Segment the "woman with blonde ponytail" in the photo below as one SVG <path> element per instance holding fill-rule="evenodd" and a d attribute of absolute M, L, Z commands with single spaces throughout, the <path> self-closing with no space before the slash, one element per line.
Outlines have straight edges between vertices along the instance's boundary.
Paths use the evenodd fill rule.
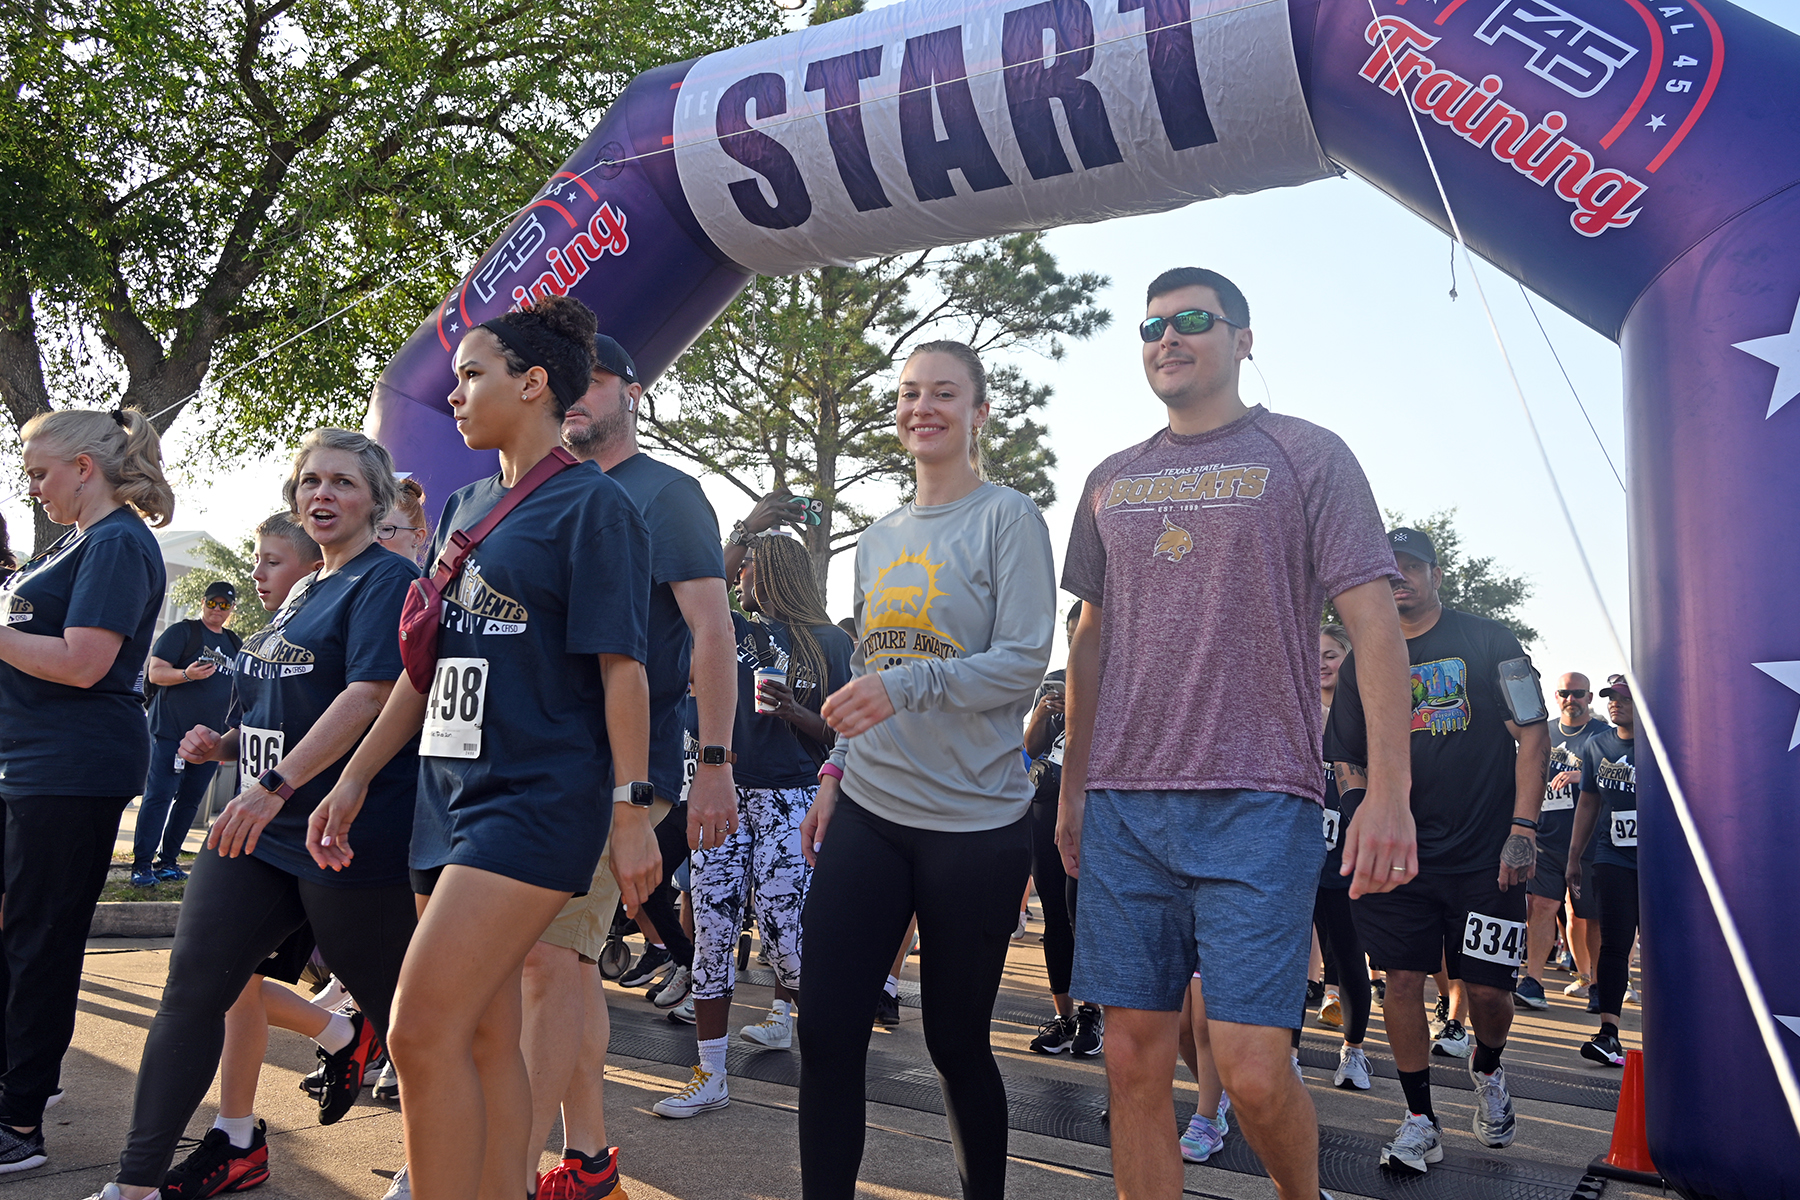
<path fill-rule="evenodd" d="M 4 1000 L 5 1073 L 0 1076 L 0 1173 L 28 1170 L 47 1161 L 41 1120 L 72 1036 L 86 934 L 107 870 L 122 810 L 145 783 L 151 737 L 143 705 L 142 674 L 166 584 L 160 549 L 144 523 L 167 524 L 174 498 L 163 476 L 158 438 L 141 412 L 116 409 L 110 412 L 64 410 L 35 416 L 21 431 L 29 493 L 53 522 L 73 527 L 0 587 L 0 778 L 4 809 L 6 921 L 0 936 L 0 999 Z"/>

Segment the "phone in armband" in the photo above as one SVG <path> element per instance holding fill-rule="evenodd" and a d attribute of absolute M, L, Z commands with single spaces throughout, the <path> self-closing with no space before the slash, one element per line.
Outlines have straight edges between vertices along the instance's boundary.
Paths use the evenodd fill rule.
<path fill-rule="evenodd" d="M 1512 720 L 1515 724 L 1522 725 L 1544 721 L 1549 716 L 1541 687 L 1528 657 L 1521 657 L 1499 663 L 1499 682 Z"/>

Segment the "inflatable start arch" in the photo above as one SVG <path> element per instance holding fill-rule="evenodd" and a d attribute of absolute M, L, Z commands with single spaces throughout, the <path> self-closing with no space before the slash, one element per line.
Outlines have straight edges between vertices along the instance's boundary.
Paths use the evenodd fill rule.
<path fill-rule="evenodd" d="M 1467 242 L 1492 263 L 1622 346 L 1625 372 L 1634 663 L 1762 987 L 1781 1015 L 1800 991 L 1800 754 L 1800 625 L 1792 614 L 1800 586 L 1800 402 L 1800 247 L 1800 37 L 1715 0 L 914 0 L 640 75 L 578 150 L 385 368 L 371 412 L 371 428 L 436 497 L 495 468 L 462 445 L 448 411 L 451 353 L 464 330 L 538 293 L 577 294 L 654 380 L 757 273 L 776 274 L 997 234 L 1151 211 L 1353 171 L 1442 229 L 1449 225 L 1411 118 L 1417 118 Z M 1661 779 L 1651 771 L 1640 781 L 1648 1130 L 1654 1161 L 1686 1197 L 1800 1198 L 1800 1141 Z"/>

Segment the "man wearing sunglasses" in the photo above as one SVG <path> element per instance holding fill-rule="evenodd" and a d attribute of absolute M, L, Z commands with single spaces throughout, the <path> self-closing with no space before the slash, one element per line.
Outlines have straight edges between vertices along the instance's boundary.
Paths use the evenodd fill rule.
<path fill-rule="evenodd" d="M 200 803 L 216 772 L 218 763 L 188 764 L 176 754 L 182 738 L 197 725 L 223 729 L 232 698 L 232 665 L 242 641 L 235 632 L 224 628 L 235 609 L 237 594 L 231 582 L 215 581 L 206 588 L 199 618 L 173 623 L 154 644 L 146 670 L 146 682 L 153 687 L 148 710 L 154 748 L 135 827 L 131 883 L 140 889 L 187 878 L 176 859 Z"/>
<path fill-rule="evenodd" d="M 1418 869 L 1409 799 L 1407 658 L 1390 582 L 1397 568 L 1362 468 L 1339 437 L 1310 423 L 1242 403 L 1238 374 L 1253 345 L 1247 301 L 1232 282 L 1216 272 L 1186 267 L 1161 274 L 1148 288 L 1141 361 L 1151 388 L 1168 409 L 1168 428 L 1103 462 L 1088 479 L 1071 536 L 1062 586 L 1084 602 L 1067 665 L 1066 736 L 1057 838 L 1067 874 L 1079 877 L 1082 895 L 1071 992 L 1105 1005 L 1114 1171 L 1120 1196 L 1175 1198 L 1183 1189 L 1182 1163 L 1168 1109 L 1183 996 L 1197 968 L 1214 1061 L 1244 1131 L 1283 1196 L 1318 1196 L 1317 1118 L 1289 1057 L 1290 1031 L 1303 1020 L 1312 910 L 1325 851 L 1317 654 L 1319 615 L 1332 598 L 1362 660 L 1371 749 L 1363 799 L 1341 841 L 1354 897 L 1404 884 Z"/>

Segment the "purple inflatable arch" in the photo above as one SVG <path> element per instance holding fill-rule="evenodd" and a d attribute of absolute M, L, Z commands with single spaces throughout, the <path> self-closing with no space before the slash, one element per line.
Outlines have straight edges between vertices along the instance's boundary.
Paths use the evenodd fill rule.
<path fill-rule="evenodd" d="M 578 150 L 385 368 L 369 426 L 436 497 L 495 468 L 462 445 L 448 411 L 451 354 L 463 330 L 535 294 L 574 293 L 656 378 L 752 278 L 1019 230 L 1174 208 L 1200 199 L 1306 182 L 1347 167 L 1442 229 L 1449 226 L 1406 107 L 1414 109 L 1469 245 L 1510 275 L 1623 346 L 1635 664 L 1765 996 L 1800 996 L 1799 873 L 1800 632 L 1791 612 L 1800 588 L 1800 544 L 1780 531 L 1800 508 L 1800 313 L 1800 37 L 1717 0 L 1144 0 L 914 0 L 638 76 Z M 1648 1131 L 1654 1161 L 1686 1197 L 1800 1198 L 1800 1141 L 1664 786 L 1651 771 L 1640 782 Z M 1800 1050 L 1800 1019 L 1788 1017 L 1784 1049 Z"/>

